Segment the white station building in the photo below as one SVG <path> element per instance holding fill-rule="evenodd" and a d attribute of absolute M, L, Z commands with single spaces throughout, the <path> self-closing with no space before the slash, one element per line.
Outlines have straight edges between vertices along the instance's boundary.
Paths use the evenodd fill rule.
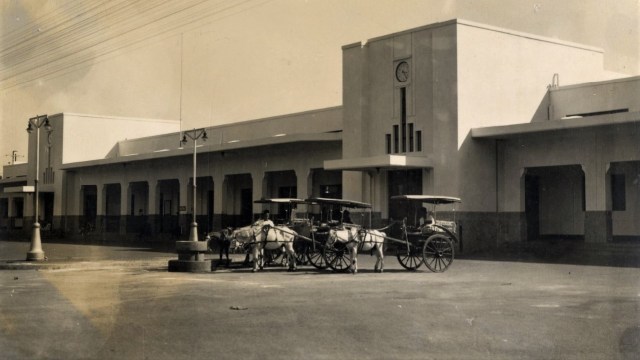
<path fill-rule="evenodd" d="M 36 130 L 29 137 L 28 163 L 5 166 L 0 185 L 0 226 L 2 233 L 28 236 L 34 217 L 33 187 L 38 173 L 41 224 L 52 231 L 73 238 L 84 224 L 90 223 L 103 239 L 135 239 L 144 227 L 155 242 L 187 238 L 194 204 L 192 192 L 194 143 L 196 152 L 196 214 L 200 233 L 227 226 L 247 225 L 264 207 L 254 200 L 273 197 L 333 197 L 372 203 L 371 226 L 381 227 L 406 215 L 405 210 L 389 198 L 397 194 L 431 194 L 460 197 L 462 201 L 454 211 L 466 252 L 544 238 L 577 239 L 590 244 L 640 240 L 640 77 L 624 77 L 603 70 L 603 50 L 586 46 L 461 20 L 451 20 L 343 46 L 343 106 L 206 128 L 208 139 L 181 143 L 180 121 L 112 117 L 70 113 L 48 114 L 53 131 L 40 130 L 38 147 Z M 311 208 L 302 210 L 317 214 L 320 210 Z"/>

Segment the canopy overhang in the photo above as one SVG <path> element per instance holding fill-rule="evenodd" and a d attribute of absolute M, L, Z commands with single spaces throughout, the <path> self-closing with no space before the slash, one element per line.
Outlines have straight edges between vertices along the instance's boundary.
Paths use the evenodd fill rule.
<path fill-rule="evenodd" d="M 15 187 L 9 187 L 5 188 L 3 192 L 8 193 L 32 193 L 36 192 L 34 186 L 17 186 Z"/>
<path fill-rule="evenodd" d="M 640 112 L 623 112 L 621 113 L 584 117 L 517 124 L 476 128 L 471 129 L 471 136 L 475 139 L 508 139 L 533 134 L 537 134 L 556 131 L 571 131 L 589 128 L 613 126 L 617 126 L 627 124 L 640 124 Z"/>
<path fill-rule="evenodd" d="M 431 160 L 427 157 L 423 157 L 400 155 L 383 155 L 379 156 L 330 160 L 324 161 L 324 170 L 331 170 L 362 171 L 385 169 L 412 168 L 429 168 L 433 167 Z"/>

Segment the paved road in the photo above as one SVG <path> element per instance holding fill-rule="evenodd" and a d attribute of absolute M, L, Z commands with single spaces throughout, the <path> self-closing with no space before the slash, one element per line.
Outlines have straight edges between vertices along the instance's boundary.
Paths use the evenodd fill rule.
<path fill-rule="evenodd" d="M 167 273 L 165 263 L 170 253 L 135 250 L 146 256 L 145 261 L 108 258 L 100 261 L 104 266 L 88 268 L 70 266 L 57 270 L 24 271 L 0 270 L 0 347 L 4 359 L 310 359 L 635 359 L 640 357 L 640 269 L 634 268 L 470 260 L 456 260 L 445 274 L 403 271 L 394 258 L 387 257 L 385 274 L 372 273 L 373 257 L 360 257 L 361 272 L 356 275 L 321 272 L 306 268 L 293 274 L 276 267 L 254 275 L 248 269 L 236 268 L 203 274 Z M 78 254 L 92 251 L 97 254 L 113 253 L 118 247 L 77 249 Z"/>

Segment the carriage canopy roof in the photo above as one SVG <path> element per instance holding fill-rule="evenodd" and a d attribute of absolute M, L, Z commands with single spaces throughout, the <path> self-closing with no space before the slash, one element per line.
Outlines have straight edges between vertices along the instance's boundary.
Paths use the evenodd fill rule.
<path fill-rule="evenodd" d="M 461 202 L 461 199 L 454 197 L 443 196 L 425 195 L 400 195 L 396 196 L 392 196 L 390 200 L 397 200 L 424 203 L 435 204 L 433 205 L 446 204 L 457 203 Z"/>
<path fill-rule="evenodd" d="M 335 205 L 347 208 L 371 208 L 371 204 L 350 200 L 341 199 L 323 198 L 310 198 L 305 200 L 308 203 Z"/>
<path fill-rule="evenodd" d="M 263 199 L 255 200 L 254 203 L 271 204 L 275 203 L 278 204 L 284 204 L 288 203 L 293 204 L 308 204 L 309 202 L 305 200 L 296 198 L 270 198 L 266 199 Z"/>

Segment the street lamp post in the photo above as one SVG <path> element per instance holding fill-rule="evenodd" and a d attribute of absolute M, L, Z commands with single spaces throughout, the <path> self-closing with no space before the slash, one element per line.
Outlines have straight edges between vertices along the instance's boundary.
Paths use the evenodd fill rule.
<path fill-rule="evenodd" d="M 201 138 L 204 142 L 208 139 L 206 131 L 203 127 L 200 129 L 194 129 L 190 131 L 186 131 L 183 133 L 182 144 L 187 144 L 187 137 L 193 140 L 194 145 L 193 150 L 193 185 L 192 183 L 193 191 L 193 199 L 192 222 L 190 228 L 189 241 L 198 241 L 198 234 L 196 216 L 196 158 L 197 140 Z"/>
<path fill-rule="evenodd" d="M 189 240 L 183 241 L 176 241 L 176 249 L 178 256 L 178 260 L 169 260 L 168 272 L 207 272 L 211 271 L 212 264 L 211 260 L 206 260 L 204 256 L 208 248 L 208 241 L 198 241 L 198 232 L 196 218 L 196 158 L 197 140 L 201 138 L 203 141 L 207 141 L 207 134 L 205 129 L 194 129 L 190 131 L 184 131 L 181 145 L 187 144 L 188 138 L 192 139 L 194 143 L 193 152 L 193 199 L 192 222 L 190 228 Z"/>
<path fill-rule="evenodd" d="M 47 115 L 40 115 L 29 119 L 27 130 L 28 134 L 32 133 L 34 128 L 36 129 L 36 170 L 34 182 L 34 215 L 35 219 L 33 225 L 31 240 L 31 245 L 30 249 L 27 253 L 27 261 L 41 261 L 45 259 L 45 254 L 42 249 L 40 233 L 39 212 L 39 189 L 38 185 L 39 181 L 39 166 L 40 132 L 40 128 L 44 126 L 46 131 L 50 132 L 52 128 L 49 122 Z"/>

